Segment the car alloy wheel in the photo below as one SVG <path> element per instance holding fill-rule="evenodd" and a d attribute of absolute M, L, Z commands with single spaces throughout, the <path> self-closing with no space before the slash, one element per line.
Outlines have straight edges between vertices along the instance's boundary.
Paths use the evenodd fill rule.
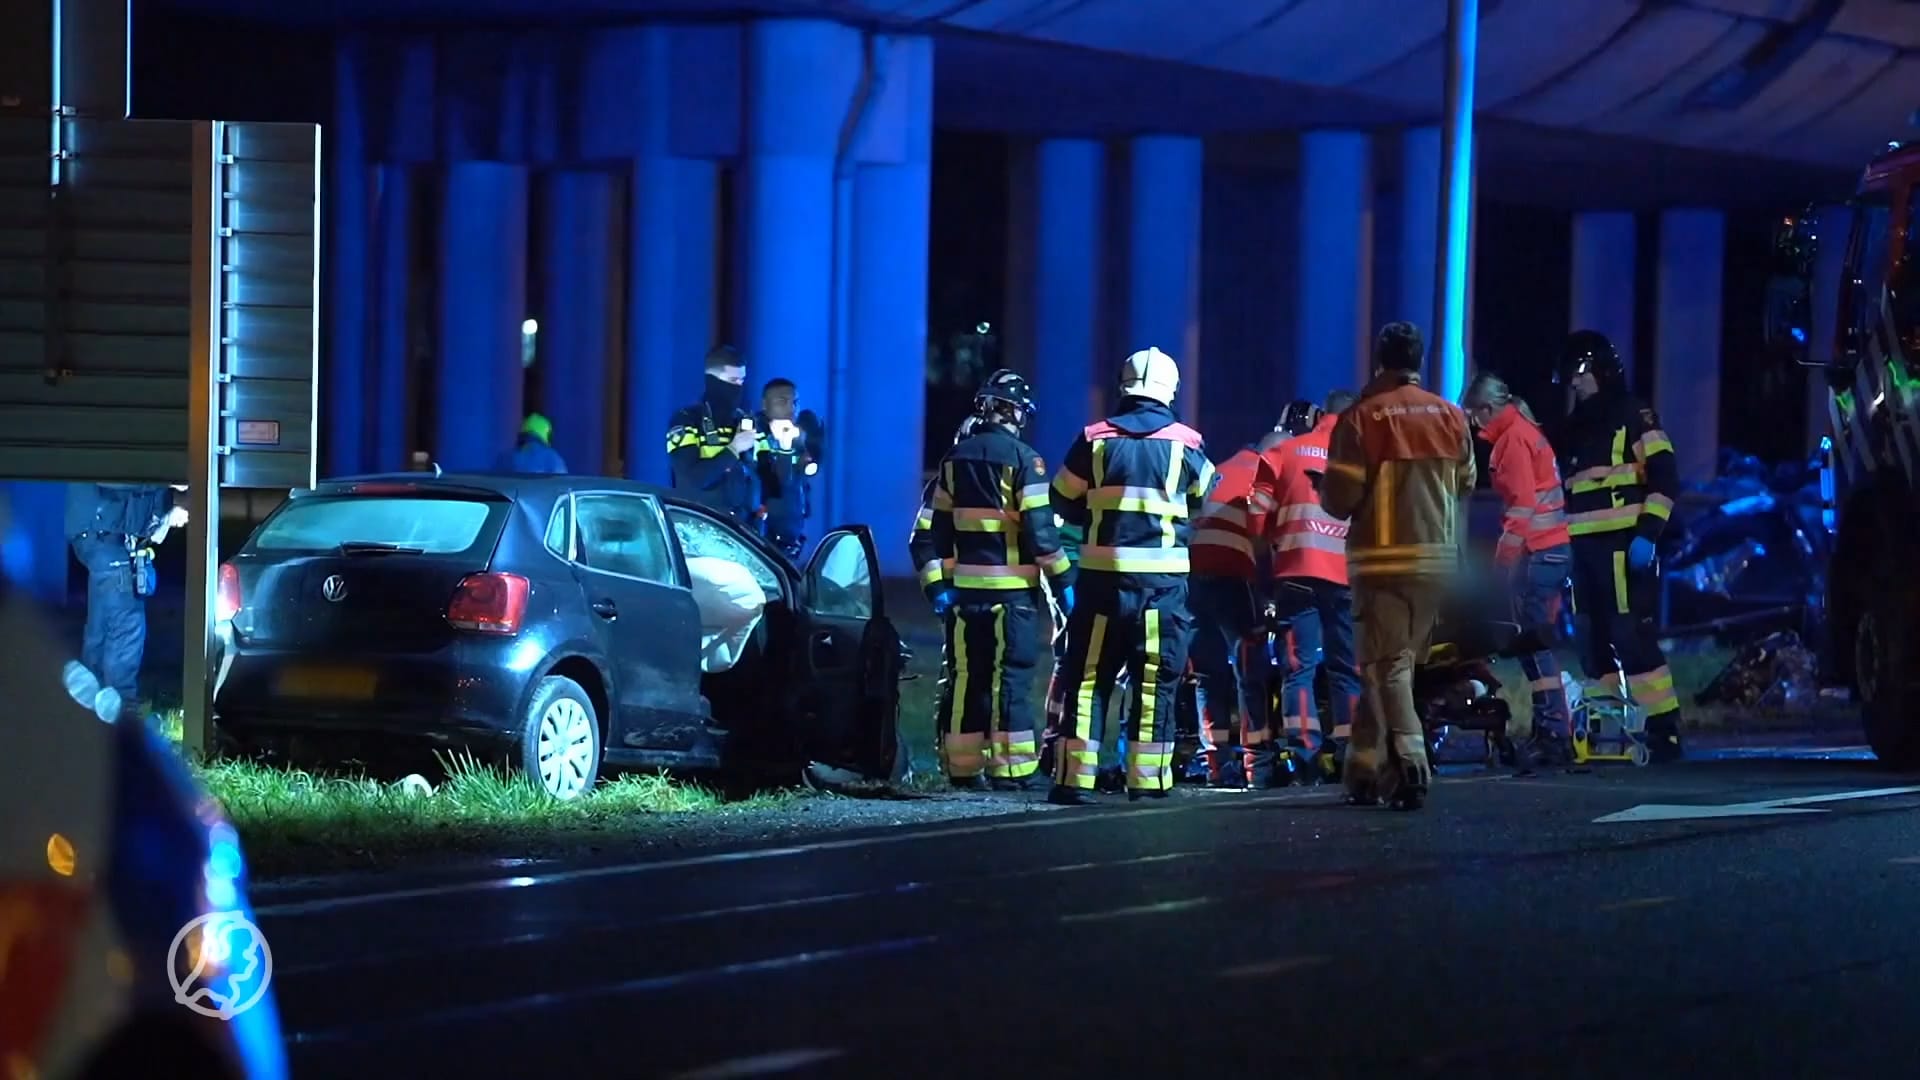
<path fill-rule="evenodd" d="M 565 698 L 559 698 L 549 703 L 539 721 L 537 758 L 541 785 L 548 794 L 563 800 L 579 797 L 590 786 L 594 772 L 595 744 L 594 720 L 578 702 Z"/>

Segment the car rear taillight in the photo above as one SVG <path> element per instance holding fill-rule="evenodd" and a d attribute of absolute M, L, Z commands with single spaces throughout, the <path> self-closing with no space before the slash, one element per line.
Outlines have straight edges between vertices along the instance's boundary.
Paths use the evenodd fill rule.
<path fill-rule="evenodd" d="M 216 621 L 226 621 L 234 619 L 242 607 L 243 601 L 240 578 L 237 568 L 229 563 L 221 563 L 218 570 Z"/>
<path fill-rule="evenodd" d="M 497 572 L 468 575 L 459 583 L 449 604 L 446 617 L 449 624 L 457 629 L 508 635 L 517 633 L 520 628 L 530 590 L 529 581 L 522 576 Z"/>

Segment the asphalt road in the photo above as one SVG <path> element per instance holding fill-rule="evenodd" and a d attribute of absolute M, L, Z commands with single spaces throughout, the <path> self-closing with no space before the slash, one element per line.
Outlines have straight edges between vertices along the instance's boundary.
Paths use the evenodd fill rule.
<path fill-rule="evenodd" d="M 628 865 L 510 867 L 489 878 L 390 879 L 378 893 L 269 895 L 260 905 L 297 1077 L 991 1076 L 1274 1075 L 1282 1076 L 1849 1077 L 1912 1075 L 1920 1026 L 1920 786 L 1855 759 L 1771 759 L 1760 755 L 1545 778 L 1449 776 L 1420 814 L 1341 807 L 1333 792 L 1193 793 L 1160 803 L 1067 809 Z M 1812 802 L 1787 815 L 1595 822 L 1646 804 L 1710 806 L 1895 788 L 1876 797 Z"/>

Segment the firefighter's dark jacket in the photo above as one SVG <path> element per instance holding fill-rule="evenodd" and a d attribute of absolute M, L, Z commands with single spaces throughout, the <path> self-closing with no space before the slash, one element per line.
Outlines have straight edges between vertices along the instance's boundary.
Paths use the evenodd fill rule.
<path fill-rule="evenodd" d="M 1671 442 L 1655 411 L 1628 393 L 1605 390 L 1578 404 L 1564 429 L 1562 471 L 1566 481 L 1566 505 L 1569 533 L 1576 542 L 1585 537 L 1605 537 L 1622 543 L 1634 536 L 1657 541 L 1668 523 L 1679 484 L 1677 464 Z"/>
<path fill-rule="evenodd" d="M 987 425 L 955 445 L 944 457 L 926 491 L 909 544 L 922 587 L 930 597 L 951 586 L 962 601 L 994 602 L 1013 592 L 1037 590 L 1041 573 L 1046 573 L 1056 591 L 1072 583 L 1073 567 L 1063 550 L 1049 501 L 1048 475 L 1042 456 L 1003 427 Z"/>
<path fill-rule="evenodd" d="M 666 441 L 675 489 L 691 491 L 700 501 L 748 522 L 757 516 L 756 474 L 751 461 L 743 461 L 729 446 L 741 421 L 749 415 L 743 408 L 720 413 L 705 400 L 677 411 L 670 420 Z M 767 436 L 756 428 L 756 452 L 765 453 L 768 449 Z"/>
<path fill-rule="evenodd" d="M 1116 415 L 1086 428 L 1074 442 L 1053 481 L 1051 501 L 1055 512 L 1069 525 L 1085 529 L 1078 565 L 1082 573 L 1108 575 L 1121 587 L 1154 588 L 1183 582 L 1189 569 L 1188 544 L 1191 525 L 1218 479 L 1199 433 L 1179 422 L 1167 406 L 1142 397 L 1129 397 Z"/>
<path fill-rule="evenodd" d="M 69 539 L 83 535 L 131 536 L 141 540 L 150 537 L 166 517 L 172 506 L 172 493 L 166 486 L 76 483 L 68 485 L 64 528 Z"/>

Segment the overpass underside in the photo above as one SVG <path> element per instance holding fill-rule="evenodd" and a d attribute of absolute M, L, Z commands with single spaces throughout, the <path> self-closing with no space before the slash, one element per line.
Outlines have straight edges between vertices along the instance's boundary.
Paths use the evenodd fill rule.
<path fill-rule="evenodd" d="M 664 480 L 666 418 L 700 393 L 702 353 L 724 339 L 746 352 L 750 383 L 790 377 L 832 432 L 815 500 L 818 517 L 906 528 L 920 492 L 929 331 L 929 238 L 935 129 L 1005 132 L 1014 138 L 1008 166 L 983 170 L 977 184 L 1009 188 L 1006 238 L 1006 296 L 995 331 L 1003 360 L 1034 375 L 1042 407 L 1032 441 L 1051 457 L 1100 409 L 1120 355 L 1153 343 L 1187 367 L 1182 406 L 1224 453 L 1259 431 L 1283 401 L 1363 381 L 1370 328 L 1391 317 L 1432 323 L 1440 157 L 1437 117 L 1445 4 L 1350 0 L 1201 4 L 1138 0 L 1115 4 L 849 2 L 769 5 L 766 17 L 714 16 L 703 3 L 351 1 L 297 8 L 254 0 L 138 1 L 135 11 L 260 20 L 261 56 L 327 54 L 314 67 L 312 116 L 324 124 L 325 210 L 322 443 L 329 473 L 401 467 L 420 449 L 448 468 L 486 466 L 508 445 L 525 409 L 544 410 L 574 468 Z M 1920 105 L 1919 73 L 1899 21 L 1833 25 L 1762 89 L 1722 86 L 1720 105 L 1693 98 L 1789 24 L 1767 12 L 1794 4 L 1578 2 L 1535 4 L 1483 3 L 1479 198 L 1572 209 L 1572 321 L 1633 341 L 1643 220 L 1657 221 L 1655 398 L 1666 412 L 1716 412 L 1723 212 L 1840 196 L 1902 94 Z M 253 119 L 247 79 L 195 82 L 190 69 L 220 62 L 267 81 L 265 64 L 187 47 L 137 60 L 179 99 Z M 1273 342 L 1227 350 L 1202 332 L 1230 309 L 1258 321 L 1267 307 L 1289 309 Z M 1712 459 L 1710 430 L 1688 452 L 1694 472 Z"/>

